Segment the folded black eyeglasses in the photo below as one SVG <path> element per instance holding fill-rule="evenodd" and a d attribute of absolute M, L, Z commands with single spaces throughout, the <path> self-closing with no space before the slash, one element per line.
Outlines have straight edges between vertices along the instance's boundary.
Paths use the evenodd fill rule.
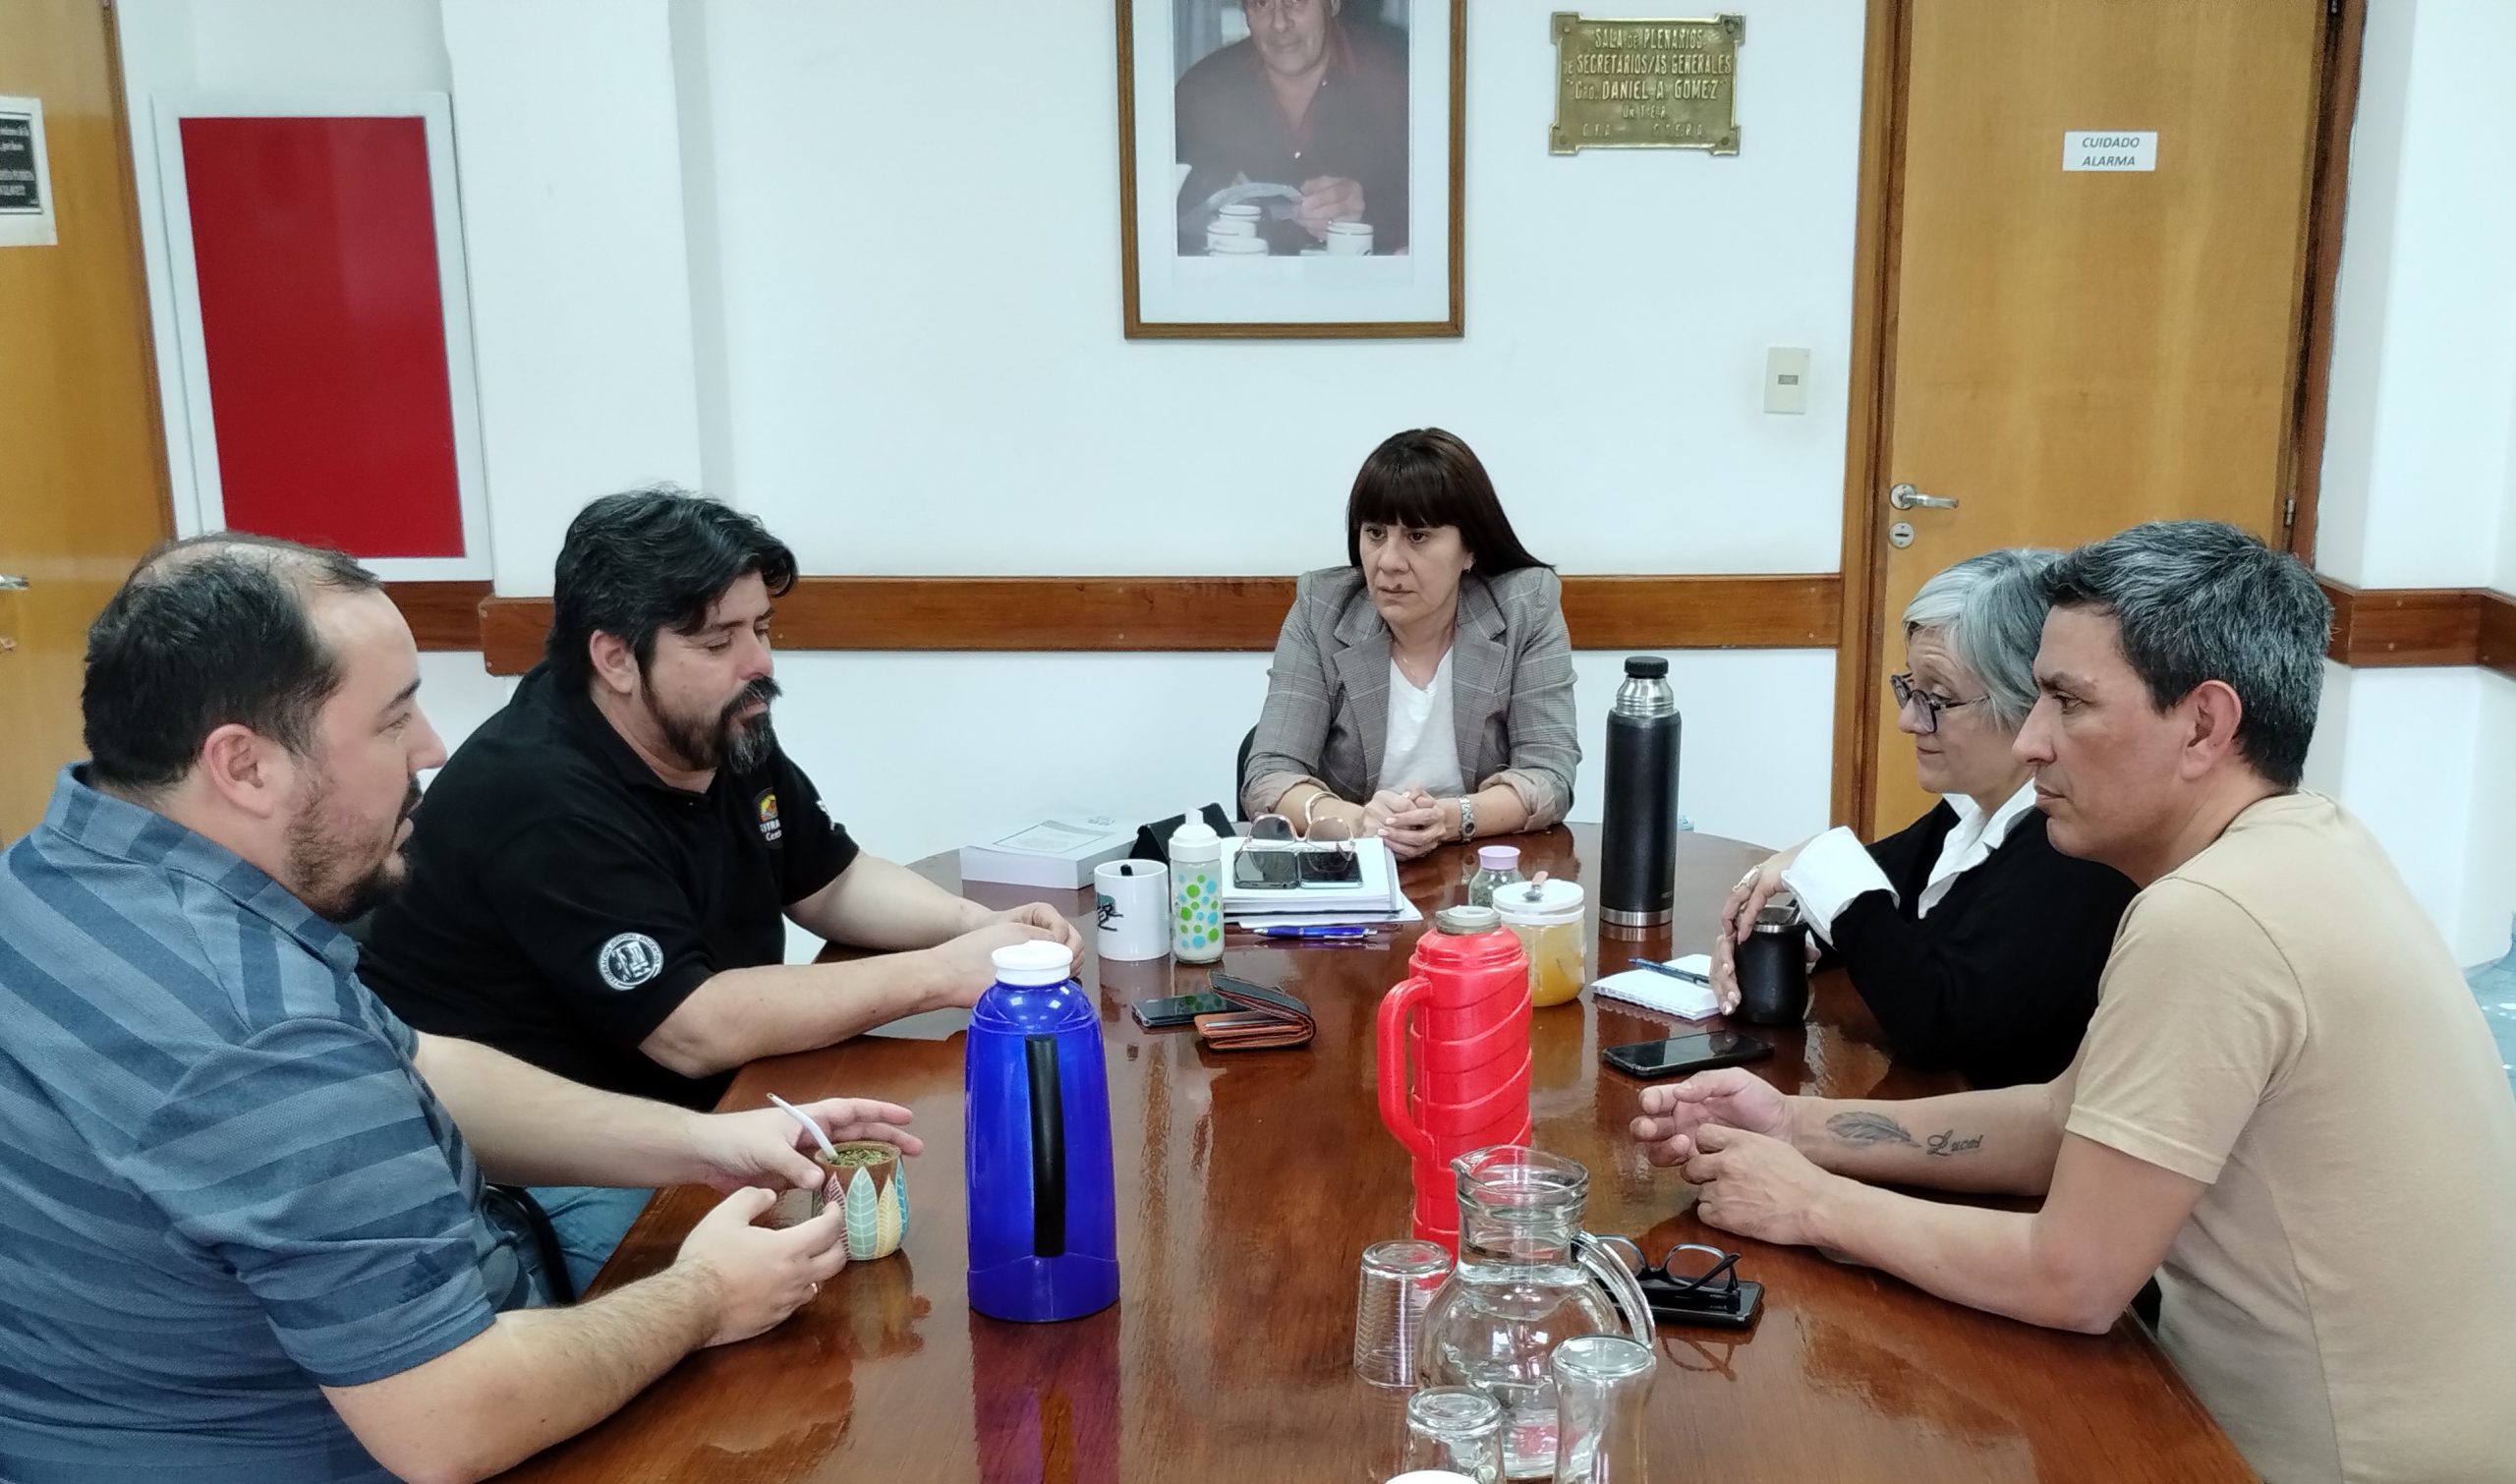
<path fill-rule="evenodd" d="M 1677 1243 L 1667 1250 L 1657 1264 L 1644 1264 L 1635 1274 L 1656 1319 L 1744 1329 L 1754 1318 L 1763 1290 L 1762 1284 L 1742 1281 L 1734 1270 L 1742 1255 L 1702 1243 Z"/>

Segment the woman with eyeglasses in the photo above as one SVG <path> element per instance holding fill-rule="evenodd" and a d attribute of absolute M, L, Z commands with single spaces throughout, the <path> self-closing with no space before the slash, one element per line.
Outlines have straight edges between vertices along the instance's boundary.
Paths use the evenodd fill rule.
<path fill-rule="evenodd" d="M 1414 859 L 1449 841 L 1546 828 L 1564 817 L 1578 761 L 1571 654 L 1557 574 L 1530 554 L 1514 532 L 1482 464 L 1459 438 L 1438 428 L 1419 428 L 1391 435 L 1366 459 L 1350 490 L 1346 513 L 1348 564 L 1304 573 L 1276 647 L 1265 704 L 1241 770 L 1240 800 L 1247 815 L 1282 814 L 1304 837 L 1382 837 L 1399 860 Z"/>
<path fill-rule="evenodd" d="M 1918 782 L 1942 800 L 1912 827 L 1866 846 L 1841 827 L 1771 858 L 1742 880 L 1724 904 L 1712 978 L 1727 1010 L 1739 1002 L 1734 955 L 1769 895 L 1788 888 L 1815 936 L 1838 956 L 1901 1060 L 1959 1071 L 1979 1088 L 2046 1081 L 2068 1067 L 2096 1004 L 2097 979 L 2134 885 L 2113 869 L 2063 855 L 2049 843 L 2029 769 L 2014 757 L 2012 744 L 2038 696 L 2032 668 L 2048 604 L 2041 579 L 2055 552 L 2005 548 L 1957 563 L 1926 581 L 1903 612 L 1908 670 L 1889 677 L 1901 730 L 1913 738 Z"/>

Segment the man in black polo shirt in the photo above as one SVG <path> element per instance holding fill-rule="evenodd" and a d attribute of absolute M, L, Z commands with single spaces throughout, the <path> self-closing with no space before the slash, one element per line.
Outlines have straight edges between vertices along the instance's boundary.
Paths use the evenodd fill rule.
<path fill-rule="evenodd" d="M 399 1015 L 423 1031 L 477 1040 L 587 1085 L 707 1110 L 738 1067 L 759 1056 L 817 1048 L 922 1009 L 969 1005 L 991 981 L 994 948 L 1035 938 L 1080 942 L 1061 915 L 1042 903 L 995 913 L 859 849 L 772 733 L 771 602 L 794 582 L 794 556 L 754 519 L 713 500 L 668 488 L 598 498 L 573 521 L 558 558 L 546 656 L 443 767 L 415 815 L 409 888 L 372 920 L 362 977 Z M 573 1281 L 582 1288 L 633 1219 L 647 1192 L 552 1186 L 535 1191 L 558 1230 Z M 882 952 L 848 964 L 783 965 L 785 918 L 827 939 Z"/>

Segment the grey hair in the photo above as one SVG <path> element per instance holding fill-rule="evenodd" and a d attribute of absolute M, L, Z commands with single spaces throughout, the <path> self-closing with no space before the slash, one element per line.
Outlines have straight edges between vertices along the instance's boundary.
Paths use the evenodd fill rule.
<path fill-rule="evenodd" d="M 2055 606 L 2097 610 L 2116 618 L 2120 651 L 2161 713 L 2208 680 L 2220 680 L 2235 690 L 2243 710 L 2234 740 L 2239 753 L 2267 782 L 2284 789 L 2298 786 L 2314 731 L 2331 618 L 2331 605 L 2303 562 L 2234 526 L 2209 520 L 2148 522 L 2070 552 L 2046 573 L 2047 599 Z"/>
<path fill-rule="evenodd" d="M 1952 564 L 1926 581 L 1904 609 L 1903 620 L 1907 636 L 1922 629 L 1940 630 L 1954 656 L 1984 683 L 1990 714 L 2005 729 L 2014 731 L 2022 725 L 2038 697 L 2032 670 L 2048 606 L 2042 577 L 2061 554 L 2048 548 L 2002 548 Z"/>

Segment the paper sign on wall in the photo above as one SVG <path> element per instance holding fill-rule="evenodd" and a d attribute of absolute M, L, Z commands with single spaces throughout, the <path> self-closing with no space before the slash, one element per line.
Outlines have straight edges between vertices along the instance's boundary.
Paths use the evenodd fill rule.
<path fill-rule="evenodd" d="M 2158 135 L 2155 131 L 2066 131 L 2063 142 L 2062 168 L 2066 171 L 2155 171 Z"/>
<path fill-rule="evenodd" d="M 56 244 L 54 209 L 46 157 L 40 99 L 0 95 L 0 246 L 50 246 Z"/>

